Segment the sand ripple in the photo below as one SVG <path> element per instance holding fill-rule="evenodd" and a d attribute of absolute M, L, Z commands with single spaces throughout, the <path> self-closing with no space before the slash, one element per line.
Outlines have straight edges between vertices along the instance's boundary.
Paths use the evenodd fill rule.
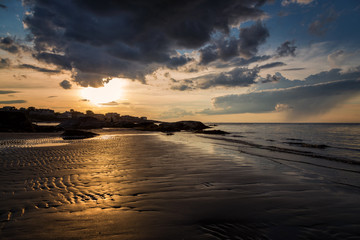
<path fill-rule="evenodd" d="M 246 160 L 240 156 L 236 161 L 224 155 L 211 154 L 198 148 L 164 141 L 157 135 L 110 135 L 86 140 L 66 141 L 67 145 L 62 144 L 39 147 L 28 147 L 46 143 L 55 143 L 59 140 L 55 137 L 33 136 L 21 139 L 0 139 L 0 239 L 185 239 L 281 239 L 276 233 L 281 232 L 286 236 L 291 232 L 310 239 L 320 236 L 340 236 L 343 240 L 359 234 L 360 225 L 358 219 L 360 194 L 346 188 L 328 184 L 314 177 L 305 178 L 294 170 L 282 165 L 269 165 L 253 164 L 257 158 Z M 280 176 L 272 171 L 277 167 L 283 172 L 294 173 Z"/>

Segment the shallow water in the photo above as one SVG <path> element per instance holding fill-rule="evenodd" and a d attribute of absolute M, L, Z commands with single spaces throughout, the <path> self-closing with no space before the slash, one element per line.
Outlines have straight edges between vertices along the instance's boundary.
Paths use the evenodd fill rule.
<path fill-rule="evenodd" d="M 359 207 L 360 191 L 355 187 L 330 181 L 327 174 L 317 173 L 313 167 L 308 169 L 300 163 L 285 163 L 279 160 L 274 160 L 268 149 L 259 149 L 263 153 L 253 154 L 243 153 L 237 143 L 185 133 L 177 133 L 171 137 L 160 133 L 121 132 L 110 130 L 102 130 L 99 137 L 83 140 L 60 140 L 56 134 L 8 134 L 0 136 L 0 239 L 323 239 L 354 239 L 360 235 Z M 48 146 L 36 147 L 43 144 Z"/>

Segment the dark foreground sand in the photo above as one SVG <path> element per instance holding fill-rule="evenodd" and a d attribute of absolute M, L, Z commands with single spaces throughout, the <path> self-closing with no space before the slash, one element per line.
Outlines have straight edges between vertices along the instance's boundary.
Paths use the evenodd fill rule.
<path fill-rule="evenodd" d="M 94 139 L 70 141 L 66 144 L 52 135 L 47 135 L 53 140 L 47 140 L 41 135 L 15 135 L 12 141 L 4 141 L 0 153 L 0 239 L 360 239 L 360 192 L 351 188 L 333 186 L 320 180 L 308 179 L 298 175 L 280 175 L 270 167 L 254 164 L 258 159 L 235 160 L 230 157 L 212 154 L 207 150 L 167 141 L 158 134 L 139 134 L 103 135 Z M 18 147 L 17 142 L 21 145 L 28 138 L 38 138 L 38 147 Z M 9 138 L 9 134 L 2 139 Z"/>

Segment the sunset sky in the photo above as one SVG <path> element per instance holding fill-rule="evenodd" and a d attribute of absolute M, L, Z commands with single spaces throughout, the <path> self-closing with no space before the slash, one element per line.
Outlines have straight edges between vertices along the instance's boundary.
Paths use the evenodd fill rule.
<path fill-rule="evenodd" d="M 190 119 L 208 122 L 360 122 L 360 1 L 356 0 L 271 0 L 227 0 L 217 1 L 195 0 L 168 1 L 158 0 L 101 1 L 79 0 L 0 0 L 0 106 L 50 108 L 60 112 L 72 109 L 84 112 L 89 109 L 99 113 L 114 112 L 169 121 Z"/>

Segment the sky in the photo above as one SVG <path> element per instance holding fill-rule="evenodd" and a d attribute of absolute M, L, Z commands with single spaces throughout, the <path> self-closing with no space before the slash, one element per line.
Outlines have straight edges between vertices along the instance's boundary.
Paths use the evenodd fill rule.
<path fill-rule="evenodd" d="M 61 112 L 71 109 L 84 112 L 89 109 L 97 113 L 117 112 L 122 115 L 145 116 L 152 119 L 171 121 L 191 119 L 212 122 L 360 122 L 360 32 L 357 27 L 360 20 L 360 2 L 356 0 L 233 0 L 221 1 L 195 0 L 149 1 L 143 0 L 103 1 L 81 0 L 0 0 L 0 106 L 48 108 Z"/>

